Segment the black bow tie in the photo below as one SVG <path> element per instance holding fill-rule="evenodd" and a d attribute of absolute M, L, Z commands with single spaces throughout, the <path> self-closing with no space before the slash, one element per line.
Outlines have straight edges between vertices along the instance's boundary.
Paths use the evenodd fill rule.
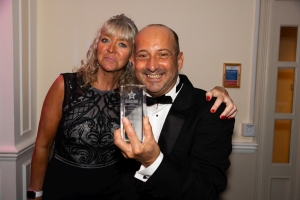
<path fill-rule="evenodd" d="M 153 98 L 148 96 L 146 96 L 146 102 L 147 106 L 152 106 L 152 105 L 160 103 L 161 104 L 172 104 L 172 98 L 173 97 L 169 96 L 161 95 L 163 96 Z M 176 87 L 176 94 L 179 91 L 183 83 L 181 79 L 180 80 L 180 81 L 178 85 Z"/>
<path fill-rule="evenodd" d="M 152 105 L 160 103 L 161 104 L 172 104 L 172 98 L 173 97 L 169 96 L 161 95 L 163 96 L 153 98 L 148 96 L 147 95 L 146 100 L 147 106 L 152 106 Z"/>

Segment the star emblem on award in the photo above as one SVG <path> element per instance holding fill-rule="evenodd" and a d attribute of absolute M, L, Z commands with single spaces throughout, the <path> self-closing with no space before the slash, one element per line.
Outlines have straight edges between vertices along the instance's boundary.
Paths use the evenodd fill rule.
<path fill-rule="evenodd" d="M 131 91 L 132 92 L 128 93 L 129 99 L 135 99 L 135 95 L 137 95 Z"/>

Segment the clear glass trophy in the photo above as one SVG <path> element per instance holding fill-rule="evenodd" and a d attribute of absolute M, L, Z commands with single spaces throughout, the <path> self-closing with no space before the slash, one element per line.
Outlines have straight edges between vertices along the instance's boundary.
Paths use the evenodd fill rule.
<path fill-rule="evenodd" d="M 138 137 L 141 142 L 143 141 L 143 117 L 146 116 L 146 86 L 144 85 L 137 85 L 131 84 L 133 85 L 129 85 L 121 86 L 120 91 L 120 95 L 121 105 L 120 110 L 121 120 L 120 125 L 121 134 L 124 140 L 128 142 L 129 140 L 125 132 L 122 121 L 122 117 L 127 117 L 130 121 Z"/>

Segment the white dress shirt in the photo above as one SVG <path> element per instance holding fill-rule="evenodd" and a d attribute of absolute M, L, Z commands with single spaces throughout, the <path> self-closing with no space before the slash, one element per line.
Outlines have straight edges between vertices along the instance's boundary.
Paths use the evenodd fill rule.
<path fill-rule="evenodd" d="M 159 137 L 164 123 L 168 113 L 172 105 L 173 104 L 155 104 L 151 106 L 147 106 L 147 115 L 149 118 L 150 123 L 152 127 L 152 131 L 156 142 L 158 142 Z M 154 173 L 162 161 L 163 157 L 163 155 L 161 151 L 160 154 L 153 164 L 146 168 L 142 164 L 139 170 L 135 174 L 135 178 L 136 178 L 144 182 L 146 182 L 149 177 Z M 178 75 L 177 81 L 173 88 L 166 94 L 166 96 L 170 96 L 172 97 L 172 101 L 173 103 L 179 91 L 176 94 L 176 87 L 179 83 L 180 80 Z"/>

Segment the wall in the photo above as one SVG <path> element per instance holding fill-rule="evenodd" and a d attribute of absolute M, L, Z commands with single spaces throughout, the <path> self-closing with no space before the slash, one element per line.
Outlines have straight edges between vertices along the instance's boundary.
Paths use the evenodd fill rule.
<path fill-rule="evenodd" d="M 256 1 L 249 1 L 231 0 L 221 1 L 195 0 L 191 1 L 169 0 L 161 1 L 157 0 L 151 1 L 129 0 L 125 1 L 95 0 L 84 1 L 80 0 L 61 0 L 45 1 L 38 1 L 38 107 L 39 111 L 48 88 L 57 76 L 63 72 L 72 71 L 73 67 L 80 65 L 80 60 L 84 58 L 87 50 L 99 27 L 110 17 L 117 14 L 124 13 L 135 21 L 139 29 L 151 23 L 163 23 L 171 28 L 179 34 L 181 48 L 185 56 L 184 66 L 181 72 L 187 75 L 195 86 L 207 90 L 211 89 L 216 85 L 222 85 L 223 62 L 236 62 L 242 64 L 241 89 L 227 89 L 239 108 L 239 113 L 236 121 L 233 142 L 252 142 L 252 138 L 241 136 L 241 123 L 247 123 L 252 121 L 250 108 L 252 68 L 253 64 L 253 50 L 255 34 Z"/>
<path fill-rule="evenodd" d="M 15 163 L 9 159 L 6 158 L 10 151 L 15 152 L 14 145 L 14 115 L 12 111 L 14 110 L 14 105 L 13 101 L 14 97 L 13 92 L 14 92 L 13 87 L 14 83 L 13 82 L 13 40 L 12 17 L 6 17 L 8 16 L 12 16 L 12 3 L 8 0 L 0 1 L 0 25 L 5 28 L 0 28 L 0 42 L 1 46 L 0 51 L 0 59 L 2 64 L 0 66 L 0 113 L 6 113 L 6 115 L 0 114 L 0 199 L 2 199 L 2 196 L 10 194 L 10 191 L 5 190 L 4 187 L 5 184 L 13 186 L 9 188 L 15 192 L 16 188 L 14 184 L 16 176 L 14 172 L 15 168 Z M 16 198 L 16 194 L 12 194 L 12 198 Z M 3 48 L 2 45 L 6 47 L 7 48 Z"/>
<path fill-rule="evenodd" d="M 0 51 L 0 58 L 1 62 L 0 69 L 0 160 L 0 199 L 26 199 L 25 193 L 28 188 L 29 173 L 32 151 L 36 134 L 37 123 L 36 110 L 36 57 L 36 44 L 35 40 L 36 36 L 36 1 L 32 0 L 28 1 L 24 0 L 0 0 L 0 42 L 1 46 Z"/>
<path fill-rule="evenodd" d="M 236 120 L 233 140 L 237 149 L 240 145 L 245 149 L 244 143 L 250 144 L 254 140 L 250 137 L 243 137 L 241 133 L 241 123 L 247 123 L 252 122 L 251 93 L 253 89 L 253 77 L 255 62 L 255 47 L 257 19 L 257 1 L 249 1 L 231 0 L 221 1 L 195 0 L 191 1 L 169 0 L 161 1 L 157 0 L 151 1 L 127 0 L 128 1 L 92 0 L 85 1 L 77 0 L 57 0 L 47 1 L 38 1 L 38 61 L 37 80 L 39 84 L 37 89 L 38 99 L 37 109 L 38 115 L 44 98 L 48 89 L 56 77 L 63 72 L 69 72 L 80 65 L 80 60 L 84 59 L 86 52 L 98 29 L 111 16 L 122 13 L 133 19 L 139 29 L 151 23 L 161 23 L 170 27 L 179 34 L 180 45 L 185 57 L 184 65 L 181 73 L 187 74 L 195 86 L 207 90 L 211 89 L 216 85 L 222 85 L 223 62 L 236 62 L 242 64 L 241 88 L 227 89 L 240 110 Z M 254 170 L 253 169 L 254 152 L 255 147 L 249 146 L 250 153 L 246 147 L 246 155 L 237 150 L 231 156 L 232 165 L 228 172 L 228 188 L 222 195 L 221 200 L 244 199 L 253 199 Z"/>
<path fill-rule="evenodd" d="M 240 110 L 236 120 L 233 141 L 233 153 L 231 157 L 232 166 L 228 171 L 228 187 L 221 197 L 222 200 L 241 199 L 253 199 L 254 174 L 253 162 L 256 148 L 252 137 L 243 137 L 241 133 L 241 123 L 252 122 L 252 104 L 255 67 L 257 14 L 259 1 L 221 0 L 212 1 L 204 0 L 192 0 L 183 2 L 179 0 L 149 1 L 129 0 L 125 1 L 95 0 L 54 0 L 50 1 L 44 0 L 37 1 L 33 0 L 0 0 L 0 19 L 1 24 L 9 22 L 1 32 L 0 42 L 6 46 L 5 51 L 0 51 L 0 59 L 5 58 L 5 65 L 1 65 L 0 84 L 0 198 L 12 197 L 13 192 L 17 199 L 24 198 L 24 192 L 27 188 L 31 152 L 43 101 L 48 89 L 54 80 L 60 73 L 72 71 L 75 66 L 79 66 L 97 30 L 103 22 L 113 15 L 124 13 L 135 21 L 139 29 L 150 23 L 161 23 L 169 26 L 179 34 L 181 49 L 184 53 L 185 57 L 184 67 L 181 73 L 187 74 L 195 86 L 207 90 L 222 83 L 223 62 L 236 62 L 242 64 L 241 89 L 227 89 Z M 20 35 L 23 30 L 19 22 L 25 19 L 18 8 L 22 8 L 21 3 L 31 8 L 28 27 L 30 31 L 27 39 L 22 37 L 27 36 L 28 32 Z M 25 41 L 29 42 L 29 52 L 28 58 L 21 57 L 20 52 L 26 52 L 26 49 L 20 50 Z M 37 25 L 37 36 L 31 26 Z M 12 187 L 8 186 L 9 181 L 14 182 Z M 4 12 L 4 6 L 10 6 Z M 37 17 L 33 14 L 37 9 Z M 3 30 L 7 30 L 3 38 Z"/>
<path fill-rule="evenodd" d="M 0 147 L 5 145 L 8 150 L 13 144 L 13 134 L 11 134 L 7 137 L 3 134 L 7 132 L 14 133 L 14 115 L 10 111 L 14 109 L 13 99 L 14 101 L 13 92 L 13 85 L 14 87 L 13 80 L 13 38 L 12 17 L 6 17 L 8 16 L 12 16 L 12 3 L 8 0 L 4 0 L 0 2 L 0 23 L 2 27 L 6 27 L 0 29 L 0 42 L 1 46 L 0 51 L 0 58 L 1 62 L 0 69 L 1 70 L 0 77 L 0 113 L 7 113 L 7 115 L 0 115 Z M 3 45 L 6 48 L 2 48 Z M 5 151 L 7 150 L 0 150 L 1 151 Z"/>

